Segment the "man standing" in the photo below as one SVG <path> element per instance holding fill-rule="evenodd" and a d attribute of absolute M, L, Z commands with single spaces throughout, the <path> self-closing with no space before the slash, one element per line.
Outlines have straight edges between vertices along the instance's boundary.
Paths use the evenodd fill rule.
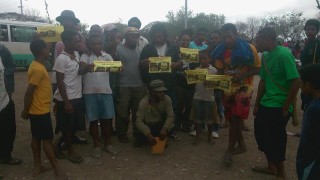
<path fill-rule="evenodd" d="M 135 120 L 136 122 L 136 114 L 140 100 L 144 97 L 146 93 L 146 89 L 142 80 L 141 75 L 139 70 L 140 52 L 137 46 L 137 42 L 140 35 L 138 29 L 131 27 L 127 27 L 124 31 L 125 44 L 121 44 L 117 46 L 117 52 L 120 60 L 125 68 L 119 73 L 119 89 L 117 97 L 116 109 L 116 128 L 120 142 L 124 143 L 128 143 L 129 141 L 127 134 L 129 121 L 129 116 L 131 111 L 132 118 L 133 130 L 133 134 L 136 135 Z"/>
<path fill-rule="evenodd" d="M 128 27 L 134 27 L 138 29 L 139 31 L 141 27 L 141 21 L 136 17 L 132 17 L 128 22 Z M 139 38 L 137 46 L 140 51 L 141 52 L 144 47 L 148 44 L 149 44 L 149 41 L 144 37 L 140 35 Z"/>
<path fill-rule="evenodd" d="M 263 167 L 255 166 L 251 170 L 261 173 L 266 173 L 276 175 L 280 178 L 285 179 L 285 169 L 284 165 L 287 137 L 285 128 L 293 108 L 292 103 L 297 94 L 299 87 L 299 76 L 295 64 L 295 59 L 290 50 L 277 44 L 275 31 L 270 26 L 262 29 L 257 33 L 256 40 L 256 45 L 259 52 L 264 52 L 262 56 L 262 65 L 260 73 L 261 78 L 259 83 L 254 112 L 255 119 L 254 124 L 254 129 L 256 141 L 258 145 L 258 149 L 264 153 L 268 162 L 268 167 Z"/>
<path fill-rule="evenodd" d="M 14 88 L 14 75 L 13 75 L 15 67 L 12 56 L 9 50 L 5 46 L 0 46 L 0 105 L 0 164 L 8 164 L 13 165 L 20 164 L 22 161 L 13 157 L 12 157 L 11 153 L 13 149 L 13 145 L 15 138 L 16 133 L 15 112 L 15 107 L 14 103 L 12 99 L 12 95 Z M 1 177 L 1 172 L 0 175 Z"/>
<path fill-rule="evenodd" d="M 307 37 L 306 43 L 301 54 L 300 58 L 302 65 L 302 67 L 306 65 L 311 64 L 320 63 L 320 42 L 316 37 L 319 31 L 320 26 L 320 22 L 318 20 L 314 19 L 310 19 L 306 21 L 304 29 Z M 302 102 L 301 109 L 305 111 L 312 100 L 312 98 L 307 96 L 303 93 L 301 93 L 301 98 Z"/>
<path fill-rule="evenodd" d="M 74 12 L 70 10 L 64 10 L 60 13 L 62 14 L 56 18 L 56 22 L 57 21 L 64 27 L 64 31 L 73 31 L 78 32 L 78 23 L 80 23 L 80 20 L 76 18 Z M 75 127 L 74 132 L 72 138 L 73 143 L 80 144 L 86 144 L 87 140 L 83 138 L 76 136 L 75 133 L 78 130 L 85 130 L 85 126 L 84 117 L 79 121 L 84 121 L 82 122 L 77 122 L 78 126 Z M 54 53 L 54 60 L 56 60 L 60 54 L 64 51 L 65 47 L 65 44 L 61 41 L 56 43 Z M 62 144 L 64 143 L 61 139 L 56 148 L 56 155 L 58 158 L 62 158 L 63 156 L 61 152 L 62 150 Z M 57 89 L 57 86 L 56 71 L 53 71 L 52 76 L 52 81 L 53 93 L 55 93 Z M 80 36 L 81 40 L 81 44 L 78 45 L 79 47 L 77 47 L 77 51 L 83 51 L 83 48 L 81 50 L 81 46 L 82 47 L 85 47 L 84 42 L 85 44 L 84 39 Z M 57 134 L 60 130 L 61 130 L 59 126 L 59 120 L 56 120 L 56 128 L 55 130 Z"/>
<path fill-rule="evenodd" d="M 56 60 L 53 70 L 56 71 L 56 75 L 58 88 L 54 95 L 54 98 L 57 105 L 57 120 L 65 141 L 67 148 L 68 153 L 64 155 L 68 158 L 67 159 L 74 163 L 81 163 L 84 159 L 80 156 L 73 150 L 72 141 L 74 135 L 74 131 L 76 124 L 80 121 L 84 121 L 84 114 L 82 105 L 82 85 L 81 76 L 78 74 L 80 57 L 76 51 L 81 43 L 80 39 L 80 35 L 74 31 L 66 30 L 61 34 L 62 40 L 65 46 L 64 51 L 60 54 Z"/>

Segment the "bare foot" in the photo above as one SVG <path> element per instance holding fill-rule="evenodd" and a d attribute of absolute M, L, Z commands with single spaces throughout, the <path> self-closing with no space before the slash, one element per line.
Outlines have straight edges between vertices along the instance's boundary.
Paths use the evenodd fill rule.
<path fill-rule="evenodd" d="M 55 170 L 55 176 L 56 180 L 66 180 L 70 178 L 67 176 L 67 175 L 62 169 L 58 168 Z"/>
<path fill-rule="evenodd" d="M 232 152 L 233 155 L 236 155 L 244 153 L 248 150 L 247 149 L 246 147 L 239 147 L 241 146 L 234 148 Z"/>
<path fill-rule="evenodd" d="M 277 174 L 276 170 L 273 170 L 267 167 L 263 166 L 254 166 L 253 168 L 252 166 L 252 171 L 259 173 L 273 175 L 277 175 Z"/>
<path fill-rule="evenodd" d="M 43 166 L 42 166 L 38 168 L 34 168 L 32 173 L 32 177 L 35 177 L 50 170 L 51 170 L 51 168 Z"/>

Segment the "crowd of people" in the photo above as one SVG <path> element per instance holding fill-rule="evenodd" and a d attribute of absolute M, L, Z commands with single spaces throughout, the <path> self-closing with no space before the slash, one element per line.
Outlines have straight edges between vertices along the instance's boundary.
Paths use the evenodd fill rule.
<path fill-rule="evenodd" d="M 151 27 L 148 40 L 140 34 L 141 21 L 136 17 L 131 18 L 126 29 L 122 32 L 113 24 L 91 26 L 88 37 L 82 37 L 79 33 L 78 25 L 80 21 L 71 10 L 65 10 L 55 19 L 65 28 L 61 35 L 62 42 L 55 43 L 52 80 L 43 64 L 50 56 L 49 46 L 42 40 L 37 38 L 30 43 L 30 49 L 35 58 L 28 70 L 28 85 L 24 99 L 24 108 L 20 117 L 30 120 L 32 139 L 31 144 L 34 160 L 33 178 L 47 170 L 41 162 L 41 145 L 54 170 L 57 179 L 67 179 L 66 174 L 56 158 L 65 158 L 75 164 L 83 162 L 82 156 L 77 153 L 73 146 L 74 143 L 87 143 L 87 140 L 76 135 L 76 131 L 86 131 L 86 119 L 89 124 L 89 131 L 94 145 L 90 154 L 93 158 L 99 158 L 103 151 L 116 155 L 121 151 L 112 144 L 111 137 L 115 133 L 121 143 L 130 143 L 128 132 L 131 122 L 135 148 L 148 144 L 155 145 L 157 136 L 161 141 L 167 138 L 179 141 L 178 131 L 182 131 L 194 136 L 193 146 L 200 143 L 200 133 L 207 131 L 208 143 L 212 145 L 219 136 L 219 128 L 229 127 L 228 145 L 222 160 L 228 166 L 232 165 L 234 155 L 245 153 L 247 148 L 242 132 L 246 128 L 244 124 L 249 115 L 251 99 L 255 97 L 254 112 L 254 134 L 259 149 L 266 155 L 267 167 L 253 166 L 252 171 L 274 175 L 281 179 L 286 179 L 285 167 L 286 145 L 287 139 L 286 126 L 296 107 L 294 103 L 300 87 L 302 91 L 301 96 L 304 113 L 300 142 L 297 154 L 296 164 L 298 179 L 320 179 L 320 122 L 320 64 L 320 51 L 316 37 L 319 31 L 320 24 L 318 20 L 311 19 L 307 21 L 304 28 L 307 38 L 300 55 L 302 66 L 299 73 L 297 68 L 294 55 L 288 48 L 278 45 L 276 32 L 270 27 L 264 27 L 257 33 L 253 45 L 239 38 L 236 26 L 230 23 L 224 24 L 221 29 L 210 32 L 204 28 L 197 29 L 195 35 L 188 29 L 184 30 L 176 43 L 171 43 L 168 38 L 168 33 L 163 23 L 156 23 Z M 11 155 L 15 136 L 15 110 L 12 94 L 14 90 L 14 64 L 8 48 L 0 47 L 0 164 L 19 164 L 23 161 Z M 211 90 L 206 88 L 206 81 L 191 84 L 187 83 L 185 70 L 204 69 L 210 74 L 232 76 L 231 91 L 225 92 L 219 89 Z M 150 57 L 171 57 L 171 73 L 149 73 Z M 105 61 L 121 61 L 122 65 L 120 72 L 95 72 L 94 60 Z M 186 62 L 181 56 L 179 48 L 199 49 L 199 62 L 195 63 Z M 260 74 L 257 96 L 252 98 L 254 76 Z M 55 124 L 55 133 L 63 134 L 56 145 L 52 144 L 54 133 L 52 124 Z M 53 100 L 55 123 L 52 123 L 50 105 Z M 115 129 L 112 125 L 115 120 Z M 4 176 L 0 172 L 0 178 Z"/>

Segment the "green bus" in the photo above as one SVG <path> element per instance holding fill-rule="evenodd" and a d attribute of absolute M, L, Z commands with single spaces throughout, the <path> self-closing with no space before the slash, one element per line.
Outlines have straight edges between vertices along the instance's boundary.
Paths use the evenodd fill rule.
<path fill-rule="evenodd" d="M 43 26 L 50 26 L 50 24 L 49 24 L 34 22 L 11 21 L 7 20 L 0 20 L 0 44 L 3 45 L 8 48 L 11 52 L 15 62 L 17 68 L 18 67 L 23 67 L 28 68 L 30 64 L 34 58 L 29 48 L 30 42 L 33 40 L 38 27 Z"/>

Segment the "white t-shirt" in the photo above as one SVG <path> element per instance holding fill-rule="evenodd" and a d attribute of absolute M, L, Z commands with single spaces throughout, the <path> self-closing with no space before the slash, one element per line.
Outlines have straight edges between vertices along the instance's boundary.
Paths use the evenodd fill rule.
<path fill-rule="evenodd" d="M 5 69 L 1 59 L 0 57 L 0 111 L 1 111 L 8 105 L 9 101 L 9 97 L 6 91 L 4 79 L 5 78 L 4 75 L 4 71 Z"/>
<path fill-rule="evenodd" d="M 74 52 L 76 56 L 75 55 L 75 59 L 71 59 L 69 55 L 64 51 L 58 56 L 58 57 L 55 61 L 55 63 L 53 69 L 54 71 L 59 72 L 64 74 L 64 82 L 68 99 L 70 100 L 80 98 L 82 97 L 82 91 L 81 93 L 82 88 L 81 77 L 78 73 L 79 68 L 80 58 L 79 54 L 76 52 Z M 63 100 L 59 91 L 59 89 L 57 89 L 53 97 L 60 101 L 64 101 Z"/>
<path fill-rule="evenodd" d="M 193 98 L 197 100 L 208 101 L 215 101 L 214 96 L 214 90 L 207 90 L 204 85 L 204 82 L 200 82 L 195 85 L 195 91 L 194 96 Z M 210 65 L 209 64 L 208 70 L 208 74 L 215 74 L 217 71 L 218 70 Z M 196 68 L 199 69 L 201 68 Z"/>
<path fill-rule="evenodd" d="M 166 50 L 167 44 L 165 43 L 164 45 L 160 46 L 156 46 L 157 51 L 159 56 L 165 56 L 166 54 Z"/>
<path fill-rule="evenodd" d="M 112 91 L 110 87 L 109 78 L 109 72 L 89 72 L 82 76 L 83 80 L 83 94 L 94 94 L 98 93 L 107 94 L 112 94 Z M 83 54 L 81 57 L 80 61 L 85 63 L 88 64 L 93 64 L 94 60 L 105 61 L 113 61 L 112 57 L 104 51 L 101 51 L 102 55 L 98 57 L 95 54 L 91 54 L 89 57 L 87 54 Z"/>

